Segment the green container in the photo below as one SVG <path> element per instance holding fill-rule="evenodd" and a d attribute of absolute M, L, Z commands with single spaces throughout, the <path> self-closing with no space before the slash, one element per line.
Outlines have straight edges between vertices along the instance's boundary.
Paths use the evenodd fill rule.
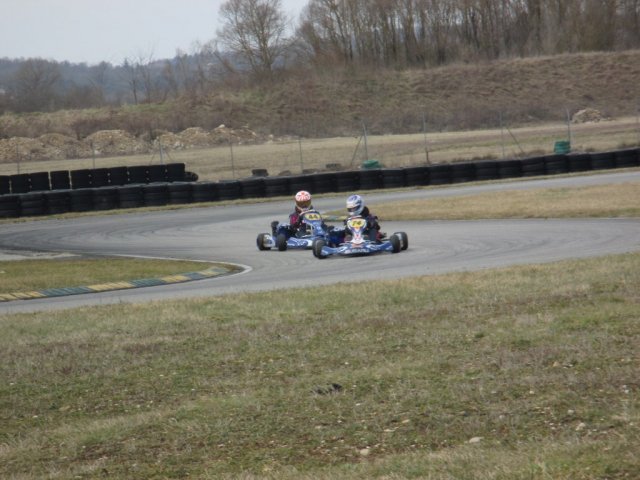
<path fill-rule="evenodd" d="M 571 150 L 571 146 L 570 141 L 562 140 L 560 140 L 555 142 L 554 147 L 554 153 L 559 154 L 566 154 L 570 152 Z"/>
<path fill-rule="evenodd" d="M 370 159 L 371 160 L 365 160 L 362 165 L 363 170 L 364 169 L 372 169 L 381 168 L 382 166 L 379 162 L 378 160 L 374 160 Z"/>

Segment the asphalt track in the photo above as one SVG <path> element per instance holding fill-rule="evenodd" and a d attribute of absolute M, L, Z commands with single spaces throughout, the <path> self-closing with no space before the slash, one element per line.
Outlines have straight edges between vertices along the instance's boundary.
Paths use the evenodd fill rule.
<path fill-rule="evenodd" d="M 0 303 L 0 313 L 43 311 L 89 305 L 142 302 L 298 287 L 311 288 L 317 285 L 475 270 L 520 264 L 539 263 L 640 250 L 640 219 L 546 219 L 400 222 L 382 221 L 384 232 L 407 231 L 409 238 L 409 250 L 396 254 L 383 254 L 369 257 L 316 259 L 310 251 L 258 251 L 255 244 L 256 234 L 266 231 L 271 220 L 285 220 L 291 206 L 291 201 L 272 201 L 249 205 L 219 206 L 164 211 L 93 216 L 62 220 L 53 219 L 2 225 L 0 229 L 0 248 L 94 255 L 118 255 L 226 262 L 243 265 L 244 273 L 185 283 L 125 290 Z M 369 204 L 405 199 L 467 195 L 491 191 L 612 184 L 640 180 L 640 170 L 602 174 L 420 189 L 397 192 L 373 192 L 365 195 Z M 316 198 L 313 205 L 322 211 L 343 209 L 346 194 Z"/>

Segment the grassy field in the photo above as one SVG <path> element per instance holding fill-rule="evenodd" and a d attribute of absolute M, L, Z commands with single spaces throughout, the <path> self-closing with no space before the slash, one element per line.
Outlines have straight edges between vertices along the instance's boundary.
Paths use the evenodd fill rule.
<path fill-rule="evenodd" d="M 122 258 L 63 258 L 61 259 L 49 259 L 10 261 L 0 261 L 0 293 L 8 293 L 97 284 L 101 283 L 161 277 L 176 274 L 204 270 L 211 265 L 199 262 Z"/>
<path fill-rule="evenodd" d="M 640 409 L 638 380 L 640 336 L 640 253 L 595 259 L 400 280 L 338 285 L 303 290 L 235 295 L 201 300 L 84 308 L 71 311 L 1 316 L 0 348 L 0 478 L 373 478 L 580 479 L 635 478 L 640 468 Z"/>

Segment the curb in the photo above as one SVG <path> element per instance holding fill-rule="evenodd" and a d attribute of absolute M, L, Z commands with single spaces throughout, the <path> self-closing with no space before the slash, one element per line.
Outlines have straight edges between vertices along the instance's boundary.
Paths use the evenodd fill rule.
<path fill-rule="evenodd" d="M 173 284 L 205 279 L 228 274 L 235 269 L 229 267 L 214 266 L 201 271 L 184 273 L 155 278 L 151 278 L 82 286 L 48 289 L 36 291 L 16 292 L 0 294 L 0 302 L 58 297 L 64 296 L 138 288 Z"/>

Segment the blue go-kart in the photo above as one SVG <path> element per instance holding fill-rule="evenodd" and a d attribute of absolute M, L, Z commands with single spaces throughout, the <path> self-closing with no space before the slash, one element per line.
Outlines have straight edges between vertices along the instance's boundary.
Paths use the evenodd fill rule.
<path fill-rule="evenodd" d="M 379 241 L 368 239 L 365 233 L 367 224 L 366 219 L 359 217 L 353 217 L 348 219 L 344 232 L 343 240 L 336 245 L 332 245 L 323 238 L 317 238 L 313 241 L 312 248 L 314 256 L 319 259 L 324 259 L 332 255 L 345 256 L 363 256 L 385 252 L 397 253 L 408 248 L 408 235 L 404 232 L 396 232 L 387 238 Z"/>
<path fill-rule="evenodd" d="M 302 221 L 302 227 L 294 234 L 289 224 L 274 222 L 272 224 L 272 233 L 260 233 L 257 237 L 256 243 L 259 250 L 269 250 L 276 247 L 279 251 L 285 251 L 288 249 L 311 249 L 315 240 L 322 239 L 326 244 L 333 245 L 337 244 L 337 239 L 333 233 L 332 227 L 328 227 L 324 222 L 321 214 L 315 210 L 309 210 L 301 213 Z"/>

